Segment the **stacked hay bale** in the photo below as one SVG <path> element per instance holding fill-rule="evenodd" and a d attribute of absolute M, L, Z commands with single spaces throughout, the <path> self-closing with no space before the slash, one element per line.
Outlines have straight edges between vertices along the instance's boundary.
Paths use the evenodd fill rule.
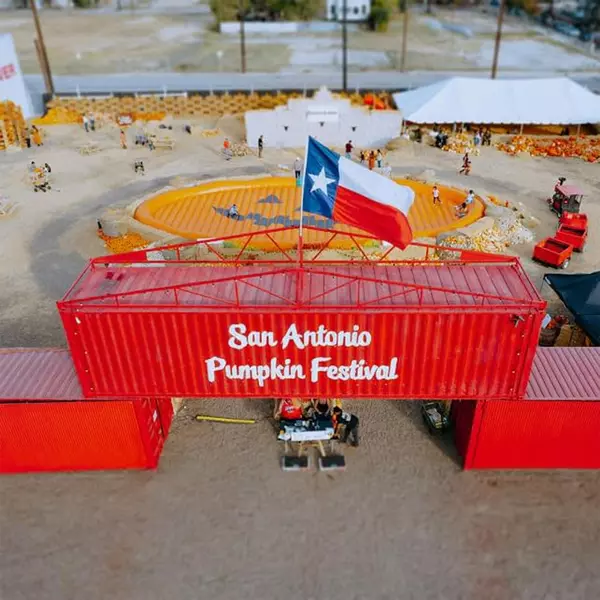
<path fill-rule="evenodd" d="M 159 95 L 90 97 L 56 97 L 48 103 L 49 112 L 52 116 L 52 122 L 41 124 L 67 124 L 72 122 L 71 114 L 105 113 L 110 115 L 129 114 L 133 115 L 135 120 L 159 120 L 160 115 L 170 115 L 175 118 L 219 116 L 231 114 L 242 114 L 250 110 L 273 109 L 286 104 L 290 99 L 303 97 L 300 92 L 269 92 L 259 93 L 253 92 L 249 94 L 244 93 L 197 95 L 185 95 L 163 96 Z M 335 94 L 341 98 L 349 98 L 354 105 L 365 106 L 365 102 L 372 101 L 379 105 L 390 106 L 389 94 L 383 93 L 378 95 L 354 93 L 355 94 Z"/>
<path fill-rule="evenodd" d="M 25 147 L 26 133 L 27 126 L 21 108 L 17 105 L 10 101 L 0 102 L 0 150 L 7 150 L 10 146 L 19 147 Z"/>

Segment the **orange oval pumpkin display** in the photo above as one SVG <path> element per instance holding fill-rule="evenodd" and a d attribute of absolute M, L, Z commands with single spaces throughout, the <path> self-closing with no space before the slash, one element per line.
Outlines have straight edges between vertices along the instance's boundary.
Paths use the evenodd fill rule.
<path fill-rule="evenodd" d="M 300 218 L 301 189 L 292 178 L 268 177 L 258 179 L 213 181 L 197 186 L 163 192 L 144 201 L 136 209 L 135 218 L 148 226 L 188 239 L 194 239 L 232 236 L 247 233 L 259 233 L 268 229 L 297 226 Z M 434 237 L 442 232 L 466 226 L 484 215 L 484 204 L 478 199 L 465 217 L 457 220 L 455 207 L 464 201 L 466 192 L 438 185 L 442 205 L 434 205 L 432 201 L 432 186 L 425 183 L 398 179 L 398 183 L 411 187 L 415 193 L 415 201 L 408 216 L 415 237 Z M 323 229 L 332 229 L 360 234 L 358 229 L 335 223 L 330 219 L 316 215 L 304 213 L 304 225 Z M 306 229 L 303 238 L 306 245 L 325 242 L 331 235 L 310 229 Z M 291 248 L 297 246 L 298 234 L 292 230 L 276 240 L 283 248 Z M 240 215 L 236 218 L 229 218 L 228 211 L 235 204 Z M 349 244 L 348 239 L 340 238 L 338 247 L 342 248 Z M 268 247 L 269 243 L 264 240 L 261 246 Z M 336 247 L 335 239 L 329 247 Z"/>

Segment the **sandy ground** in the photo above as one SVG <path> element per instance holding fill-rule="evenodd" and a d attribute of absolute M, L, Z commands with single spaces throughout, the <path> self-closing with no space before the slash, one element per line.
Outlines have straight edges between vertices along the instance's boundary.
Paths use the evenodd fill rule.
<path fill-rule="evenodd" d="M 281 473 L 277 461 L 279 450 L 266 417 L 272 408 L 265 402 L 237 401 L 191 401 L 176 422 L 157 473 L 58 474 L 1 478 L 0 485 L 0 597 L 10 600 L 51 600 L 159 598 L 229 600 L 244 598 L 469 600 L 586 600 L 600 597 L 597 558 L 600 552 L 600 472 L 572 473 L 461 473 L 450 442 L 432 440 L 423 432 L 416 404 L 378 401 L 353 404 L 363 426 L 363 447 L 347 451 L 348 470 L 343 474 Z M 13 215 L 0 221 L 0 339 L 2 347 L 64 345 L 55 305 L 89 257 L 106 252 L 95 235 L 95 219 L 106 206 L 121 206 L 180 177 L 191 179 L 276 172 L 276 164 L 292 162 L 296 153 L 266 149 L 264 162 L 253 156 L 222 162 L 219 151 L 221 140 L 190 137 L 175 127 L 176 150 L 152 153 L 141 150 L 120 150 L 116 128 L 93 134 L 103 150 L 94 156 L 81 156 L 73 147 L 94 138 L 76 127 L 49 128 L 45 147 L 0 156 L 0 191 L 18 205 Z M 473 160 L 473 174 L 468 180 L 458 177 L 459 156 L 416 145 L 389 156 L 397 176 L 433 169 L 439 183 L 466 186 L 525 204 L 541 221 L 535 235 L 542 238 L 554 230 L 556 220 L 544 202 L 559 174 L 581 185 L 587 193 L 585 210 L 594 224 L 600 217 L 598 166 L 575 160 L 513 158 L 488 148 Z M 55 190 L 35 195 L 25 183 L 26 165 L 32 160 L 52 164 Z M 575 257 L 568 272 L 600 269 L 600 241 L 593 227 L 586 252 Z M 195 423 L 189 418 L 196 413 L 259 417 L 256 426 L 230 426 Z M 545 270 L 529 260 L 531 245 L 517 250 L 538 285 Z M 147 177 L 134 176 L 132 162 L 139 157 L 146 159 Z"/>
<path fill-rule="evenodd" d="M 44 11 L 42 18 L 49 57 L 55 74 L 123 73 L 157 71 L 201 72 L 240 71 L 240 45 L 237 35 L 221 35 L 215 32 L 211 14 L 157 13 L 134 11 L 95 13 L 80 11 Z M 489 70 L 495 27 L 495 17 L 481 12 L 438 10 L 434 18 L 415 13 L 411 16 L 406 69 L 411 70 Z M 505 44 L 501 51 L 500 66 L 512 70 L 534 71 L 587 72 L 600 70 L 599 57 L 588 56 L 586 48 L 567 38 L 532 26 L 526 21 L 508 17 L 505 26 Z M 266 72 L 338 72 L 341 61 L 341 36 L 337 33 L 303 34 L 289 36 L 247 35 L 247 62 L 249 71 Z M 349 37 L 349 70 L 399 69 L 402 26 L 401 17 L 397 14 L 386 33 L 352 31 Z M 25 73 L 37 73 L 39 69 L 32 40 L 34 32 L 29 12 L 24 11 L 0 12 L 0 32 L 11 32 L 14 36 L 22 68 Z M 467 35 L 461 30 L 451 30 L 447 27 L 468 28 Z"/>

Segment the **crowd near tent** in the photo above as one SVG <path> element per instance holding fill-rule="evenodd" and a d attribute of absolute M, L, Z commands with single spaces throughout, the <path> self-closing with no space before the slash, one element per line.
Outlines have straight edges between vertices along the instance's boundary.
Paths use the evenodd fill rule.
<path fill-rule="evenodd" d="M 576 125 L 600 122 L 600 97 L 568 78 L 530 79 L 505 80 L 501 79 L 453 78 L 407 92 L 392 95 L 397 108 L 402 111 L 404 120 L 409 122 L 427 124 L 473 123 L 490 124 L 511 124 Z"/>
<path fill-rule="evenodd" d="M 574 317 L 577 324 L 583 329 L 594 344 L 600 346 L 600 271 L 589 274 L 549 274 L 545 276 L 545 280 L 557 294 Z"/>

